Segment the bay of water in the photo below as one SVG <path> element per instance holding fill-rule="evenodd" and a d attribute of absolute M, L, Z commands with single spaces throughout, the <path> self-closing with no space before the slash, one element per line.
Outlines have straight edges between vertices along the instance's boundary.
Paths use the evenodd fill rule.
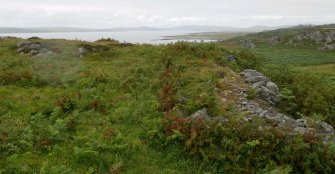
<path fill-rule="evenodd" d="M 41 33 L 0 33 L 0 36 L 10 36 L 22 38 L 26 39 L 34 36 L 45 39 L 63 39 L 74 40 L 91 41 L 95 41 L 102 38 L 110 38 L 115 39 L 121 42 L 136 43 L 162 44 L 171 43 L 179 41 L 195 41 L 200 42 L 201 40 L 191 39 L 193 40 L 186 40 L 182 39 L 174 40 L 165 40 L 164 36 L 168 36 L 183 35 L 190 33 L 191 32 L 178 30 L 174 31 L 168 30 L 170 31 L 126 31 L 104 32 L 63 32 Z M 214 41 L 216 40 L 203 40 L 203 41 L 207 42 Z"/>

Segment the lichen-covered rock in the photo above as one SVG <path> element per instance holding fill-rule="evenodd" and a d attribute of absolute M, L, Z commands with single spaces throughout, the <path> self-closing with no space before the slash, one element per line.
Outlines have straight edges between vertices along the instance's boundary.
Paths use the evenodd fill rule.
<path fill-rule="evenodd" d="M 240 40 L 239 43 L 242 47 L 247 48 L 252 48 L 250 49 L 256 48 L 256 45 L 253 41 L 249 40 Z"/>
<path fill-rule="evenodd" d="M 296 122 L 297 123 L 293 126 L 297 127 L 301 127 L 306 128 L 308 127 L 307 120 L 305 119 L 297 119 Z"/>
<path fill-rule="evenodd" d="M 334 50 L 335 48 L 335 44 L 325 44 L 324 46 L 319 48 L 319 50 Z"/>
<path fill-rule="evenodd" d="M 326 39 L 326 35 L 320 31 L 316 30 L 316 31 L 307 32 L 306 31 L 305 36 L 310 39 L 317 42 L 318 43 L 320 43 Z"/>
<path fill-rule="evenodd" d="M 15 45 L 18 47 L 22 47 L 23 46 L 32 44 L 33 42 L 29 40 L 24 40 L 19 42 Z"/>
<path fill-rule="evenodd" d="M 322 122 L 319 123 L 320 130 L 324 133 L 334 133 L 334 128 L 330 125 L 327 123 L 322 121 Z"/>
<path fill-rule="evenodd" d="M 242 72 L 240 74 L 246 77 L 257 76 L 261 76 L 263 75 L 255 70 L 249 69 L 247 69 Z"/>
<path fill-rule="evenodd" d="M 241 71 L 241 75 L 245 77 L 245 81 L 250 84 L 251 84 L 251 86 L 257 93 L 258 97 L 268 102 L 269 103 L 274 105 L 280 101 L 280 95 L 278 86 L 274 83 L 270 81 L 269 80 L 269 79 L 262 74 L 254 70 L 247 69 L 242 72 Z"/>
<path fill-rule="evenodd" d="M 53 53 L 53 51 L 46 49 L 42 49 L 37 55 L 36 53 L 36 57 L 47 57 L 52 55 Z"/>
<path fill-rule="evenodd" d="M 200 110 L 199 110 L 192 115 L 191 118 L 195 120 L 204 120 L 211 121 L 212 119 L 213 118 L 209 116 L 207 112 L 207 110 L 208 109 L 204 108 Z"/>
<path fill-rule="evenodd" d="M 278 94 L 279 93 L 279 89 L 277 85 L 275 83 L 271 82 L 267 82 L 266 85 L 267 88 L 272 92 Z"/>
<path fill-rule="evenodd" d="M 259 89 L 260 87 L 265 85 L 267 83 L 264 81 L 258 81 L 260 82 L 256 82 L 252 84 L 252 88 L 255 89 Z"/>
<path fill-rule="evenodd" d="M 47 57 L 53 54 L 54 52 L 48 49 L 44 44 L 40 42 L 38 38 L 31 38 L 33 39 L 24 40 L 17 43 L 16 45 L 18 49 L 17 48 L 17 52 L 21 55 L 28 54 L 26 55 L 37 57 Z"/>
<path fill-rule="evenodd" d="M 78 50 L 80 57 L 81 58 L 83 58 L 85 53 L 87 52 L 87 48 L 86 50 L 83 46 L 81 47 L 79 47 Z"/>
<path fill-rule="evenodd" d="M 264 76 L 253 76 L 246 78 L 246 82 L 250 83 L 265 82 L 269 80 Z"/>
<path fill-rule="evenodd" d="M 308 128 L 300 127 L 295 127 L 293 130 L 294 133 L 305 134 L 307 132 L 308 132 L 309 129 Z"/>
<path fill-rule="evenodd" d="M 233 62 L 237 60 L 236 59 L 234 55 L 229 55 L 228 54 L 227 59 L 229 62 Z"/>
<path fill-rule="evenodd" d="M 277 36 L 272 37 L 270 40 L 270 44 L 273 45 L 277 45 L 281 43 L 281 41 L 280 37 L 276 35 Z"/>
<path fill-rule="evenodd" d="M 88 51 L 83 47 L 82 47 L 78 48 L 79 55 L 80 54 L 84 54 Z"/>
<path fill-rule="evenodd" d="M 320 47 L 319 50 L 328 50 L 335 49 L 332 45 L 335 41 L 335 31 L 325 31 L 316 30 L 312 31 L 309 31 L 300 33 L 296 35 L 290 39 L 289 40 L 287 44 L 294 45 L 296 45 L 295 46 L 303 43 L 303 41 L 312 41 L 316 43 L 317 44 L 321 44 L 325 45 L 324 47 Z"/>

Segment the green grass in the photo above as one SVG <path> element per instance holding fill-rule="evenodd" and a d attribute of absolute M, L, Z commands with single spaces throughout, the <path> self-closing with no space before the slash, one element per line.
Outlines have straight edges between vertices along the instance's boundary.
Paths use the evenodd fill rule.
<path fill-rule="evenodd" d="M 329 76 L 335 76 L 335 64 L 326 64 L 324 65 L 317 65 L 303 66 L 299 67 L 302 69 L 311 71 L 318 72 L 325 74 Z"/>
<path fill-rule="evenodd" d="M 165 62 L 170 57 L 165 54 L 166 46 L 156 46 L 138 45 L 119 48 L 107 45 L 108 51 L 98 51 L 88 53 L 85 59 L 80 59 L 76 49 L 81 42 L 77 42 L 58 40 L 47 40 L 59 51 L 56 56 L 45 58 L 33 58 L 26 56 L 20 56 L 15 53 L 15 44 L 17 40 L 0 41 L 1 78 L 0 95 L 1 102 L 0 106 L 1 122 L 0 120 L 1 144 L 0 172 L 11 173 L 59 173 L 63 172 L 74 173 L 193 173 L 210 170 L 210 167 L 199 167 L 201 162 L 194 161 L 183 156 L 183 149 L 166 149 L 162 150 L 158 147 L 151 147 L 147 134 L 150 130 L 160 127 L 164 113 L 160 109 L 159 101 L 157 96 L 160 84 L 161 73 L 163 73 Z M 209 79 L 217 72 L 217 68 L 209 69 L 214 67 L 213 61 L 204 62 L 200 59 L 186 55 L 178 59 L 174 58 L 174 63 L 178 64 L 188 74 L 184 77 L 190 81 L 184 84 L 188 90 L 207 88 Z M 204 106 L 200 103 L 189 103 L 190 107 L 186 107 L 190 113 Z M 199 96 L 186 91 L 179 91 L 190 98 Z M 202 76 L 195 76 L 199 71 L 203 71 Z M 194 82 L 198 85 L 193 87 Z"/>
<path fill-rule="evenodd" d="M 280 64 L 285 64 L 301 66 L 302 65 L 311 65 L 324 64 L 335 63 L 335 52 L 333 51 L 319 51 L 314 49 L 297 47 L 297 48 L 285 46 L 278 46 L 274 47 L 267 45 L 259 44 L 257 48 L 252 50 L 256 55 L 263 57 L 267 59 L 268 59 L 269 63 Z"/>
<path fill-rule="evenodd" d="M 296 68 L 302 70 L 316 73 L 324 75 L 331 80 L 332 84 L 334 84 L 335 86 L 335 64 L 324 64 L 320 65 L 315 65 L 301 66 Z"/>

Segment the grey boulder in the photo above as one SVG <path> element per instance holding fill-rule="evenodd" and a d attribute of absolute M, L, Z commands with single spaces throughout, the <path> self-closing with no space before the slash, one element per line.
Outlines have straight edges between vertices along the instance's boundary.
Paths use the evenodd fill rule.
<path fill-rule="evenodd" d="M 208 109 L 204 108 L 200 110 L 199 110 L 192 115 L 191 118 L 195 120 L 205 120 L 210 121 L 213 119 L 208 115 L 207 110 Z"/>

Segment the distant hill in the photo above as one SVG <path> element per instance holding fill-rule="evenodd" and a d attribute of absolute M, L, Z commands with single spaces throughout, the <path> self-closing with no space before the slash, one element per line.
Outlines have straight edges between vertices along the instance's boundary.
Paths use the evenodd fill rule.
<path fill-rule="evenodd" d="M 6 27 L 1 27 L 0 29 L 0 33 L 43 33 L 60 32 L 83 32 L 96 31 L 96 29 L 79 28 L 65 27 L 44 27 L 28 28 L 24 28 Z"/>
<path fill-rule="evenodd" d="M 177 29 L 194 31 L 211 32 L 259 32 L 264 31 L 277 29 L 282 27 L 275 27 L 261 26 L 257 26 L 245 28 L 241 28 L 226 26 L 183 26 L 181 27 L 177 27 L 173 29 Z"/>
<path fill-rule="evenodd" d="M 151 31 L 174 30 L 180 30 L 192 32 L 258 32 L 272 30 L 277 29 L 283 27 L 273 27 L 261 26 L 257 26 L 246 28 L 241 28 L 225 26 L 200 26 L 194 25 L 196 26 L 188 26 L 172 27 L 168 27 L 160 28 L 140 26 L 141 27 L 130 27 L 108 28 L 103 29 L 95 28 L 86 28 L 64 27 L 38 27 L 28 28 L 6 27 L 0 27 L 0 33 L 42 33 L 63 32 L 101 32 L 124 31 Z"/>
<path fill-rule="evenodd" d="M 145 27 L 135 27 L 121 28 L 103 29 L 85 28 L 65 27 L 44 27 L 28 28 L 24 28 L 6 27 L 0 27 L 0 33 L 44 33 L 63 32 L 101 32 L 120 31 L 146 31 L 159 30 L 155 28 Z"/>

